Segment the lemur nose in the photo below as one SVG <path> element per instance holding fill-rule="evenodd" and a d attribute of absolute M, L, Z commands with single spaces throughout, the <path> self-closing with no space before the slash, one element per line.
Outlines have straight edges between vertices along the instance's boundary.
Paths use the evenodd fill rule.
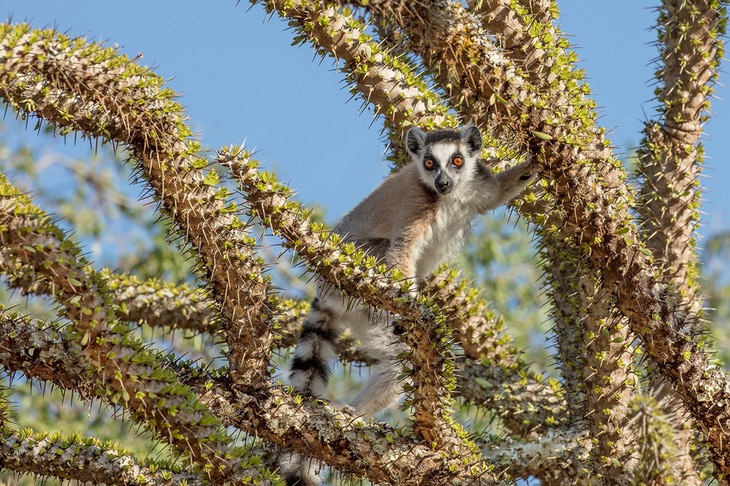
<path fill-rule="evenodd" d="M 440 177 L 436 179 L 435 184 L 438 192 L 443 195 L 448 194 L 452 190 L 453 186 L 451 179 L 449 178 Z"/>

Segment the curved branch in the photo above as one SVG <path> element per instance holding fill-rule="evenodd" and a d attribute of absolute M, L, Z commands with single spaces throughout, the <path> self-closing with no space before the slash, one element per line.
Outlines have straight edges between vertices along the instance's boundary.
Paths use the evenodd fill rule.
<path fill-rule="evenodd" d="M 724 5 L 704 0 L 690 4 L 677 0 L 666 0 L 659 11 L 658 30 L 661 64 L 657 75 L 662 86 L 657 92 L 660 120 L 647 123 L 639 153 L 638 174 L 643 181 L 638 209 L 647 246 L 665 267 L 665 281 L 673 283 L 688 302 L 698 304 L 697 293 L 695 233 L 699 222 L 699 178 L 703 147 L 698 143 L 702 133 L 702 124 L 706 121 L 723 45 L 721 38 L 725 31 L 726 13 Z M 687 310 L 698 315 L 701 306 Z"/>
<path fill-rule="evenodd" d="M 4 24 L 0 27 L 0 96 L 22 114 L 34 114 L 60 127 L 62 133 L 77 131 L 104 139 L 127 144 L 160 202 L 163 213 L 170 216 L 197 252 L 227 319 L 227 335 L 232 376 L 241 383 L 258 384 L 267 381 L 272 335 L 262 318 L 267 314 L 269 282 L 263 275 L 263 262 L 253 256 L 254 241 L 243 232 L 245 225 L 235 217 L 235 207 L 226 190 L 218 185 L 218 174 L 213 170 L 206 170 L 209 162 L 197 155 L 199 143 L 191 139 L 180 105 L 173 101 L 173 92 L 162 87 L 164 81 L 145 68 L 141 68 L 114 50 L 79 40 L 74 42 L 50 29 L 33 31 L 26 25 L 11 26 Z"/>
<path fill-rule="evenodd" d="M 128 452 L 100 442 L 92 438 L 85 438 L 75 435 L 67 436 L 60 434 L 35 434 L 28 430 L 19 431 L 3 428 L 0 432 L 0 467 L 19 473 L 29 473 L 44 477 L 51 476 L 64 479 L 101 484 L 128 486 L 167 485 L 202 485 L 206 483 L 198 476 L 170 468 L 149 461 L 141 462 Z"/>
<path fill-rule="evenodd" d="M 6 370 L 13 372 L 19 371 L 29 378 L 47 381 L 64 389 L 74 391 L 87 400 L 97 398 L 110 405 L 116 404 L 104 388 L 100 387 L 95 374 L 89 372 L 89 363 L 80 344 L 75 340 L 69 338 L 65 329 L 54 324 L 32 319 L 28 317 L 6 313 L 0 313 L 0 366 Z M 228 478 L 253 480 L 260 484 L 271 484 L 270 479 L 271 473 L 259 466 L 253 467 L 241 457 L 240 450 L 236 450 L 236 459 L 231 461 Z M 204 374 L 202 370 L 184 364 L 180 361 L 170 361 L 159 358 L 161 369 L 172 370 L 187 379 Z M 19 471 L 30 471 L 21 467 L 9 467 L 17 458 L 6 463 L 6 467 Z M 155 403 L 161 407 L 166 395 L 161 392 Z M 33 472 L 43 473 L 41 469 Z M 176 386 L 183 386 L 181 381 Z M 180 405 L 179 401 L 172 402 Z"/>
<path fill-rule="evenodd" d="M 564 423 L 567 418 L 567 406 L 561 384 L 555 379 L 544 380 L 539 374 L 532 372 L 527 364 L 518 359 L 510 362 L 511 357 L 494 359 L 484 355 L 481 360 L 468 357 L 455 360 L 456 388 L 453 394 L 475 405 L 495 411 L 501 418 L 505 426 L 515 435 L 526 436 L 535 433 L 540 433 L 550 427 Z M 298 308 L 296 313 L 283 313 L 281 322 L 283 326 L 278 329 L 280 340 L 278 344 L 282 346 L 292 346 L 296 343 L 297 331 L 298 313 L 307 311 Z M 354 343 L 344 340 L 339 343 L 338 356 L 342 362 L 358 362 L 366 364 L 372 364 L 370 356 L 362 353 Z M 445 316 L 448 322 L 455 316 L 446 309 Z"/>
<path fill-rule="evenodd" d="M 501 316 L 497 317 L 480 296 L 479 291 L 468 286 L 466 282 L 458 280 L 456 270 L 443 269 L 424 281 L 421 289 L 439 308 L 458 343 L 464 351 L 465 359 L 457 360 L 458 394 L 467 401 L 495 411 L 509 430 L 514 434 L 522 436 L 538 433 L 567 420 L 567 404 L 565 400 L 563 387 L 556 379 L 545 382 L 540 374 L 531 370 L 529 364 L 524 362 L 520 354 L 511 344 L 511 337 L 504 332 L 504 322 Z"/>
<path fill-rule="evenodd" d="M 113 402 L 130 410 L 137 421 L 170 444 L 196 464 L 211 468 L 211 474 L 216 477 L 239 473 L 235 464 L 231 467 L 227 455 L 231 440 L 215 418 L 159 359 L 144 348 L 140 342 L 130 335 L 129 329 L 115 320 L 114 308 L 102 283 L 98 281 L 74 244 L 65 238 L 63 234 L 42 211 L 35 207 L 27 197 L 22 195 L 0 174 L 0 228 L 0 242 L 3 246 L 3 255 L 9 255 L 21 264 L 21 268 L 33 272 L 33 282 L 44 282 L 45 287 L 64 309 L 64 317 L 72 323 L 67 333 L 72 341 L 76 341 L 87 361 L 86 371 L 90 371 L 98 393 L 108 397 Z M 16 333 L 8 333 L 11 340 Z"/>
<path fill-rule="evenodd" d="M 119 320 L 146 324 L 155 327 L 169 327 L 175 329 L 187 329 L 202 333 L 213 333 L 221 329 L 219 310 L 215 301 L 208 298 L 206 292 L 201 289 L 191 289 L 184 285 L 175 285 L 156 280 L 141 281 L 134 276 L 117 274 L 109 270 L 97 271 L 93 269 L 86 269 L 91 276 L 104 284 L 105 292 L 119 307 L 117 315 Z M 4 248 L 0 250 L 0 272 L 9 276 L 8 287 L 19 289 L 26 294 L 42 295 L 54 293 L 52 288 L 45 280 L 33 280 L 32 268 L 25 266 Z"/>
<path fill-rule="evenodd" d="M 662 3 L 657 24 L 661 63 L 657 74 L 662 88 L 656 90 L 660 120 L 647 122 L 638 155 L 637 174 L 642 181 L 638 209 L 642 229 L 647 245 L 663 267 L 664 274 L 662 281 L 673 286 L 683 297 L 689 315 L 695 317 L 690 328 L 682 330 L 688 333 L 702 333 L 700 324 L 702 299 L 698 297 L 696 231 L 699 224 L 700 176 L 703 148 L 699 142 L 702 132 L 702 124 L 706 121 L 723 45 L 721 37 L 725 30 L 726 14 L 724 5 L 705 1 L 696 2 L 691 5 L 679 1 L 667 0 Z M 701 484 L 690 454 L 693 439 L 688 430 L 677 430 L 681 452 L 675 462 L 684 465 L 683 483 Z M 678 397 L 666 396 L 666 409 L 673 411 L 682 406 Z M 669 387 L 661 387 L 661 378 L 652 373 L 653 385 L 666 394 L 670 393 Z"/>
<path fill-rule="evenodd" d="M 83 350 L 78 342 L 65 338 L 63 330 L 55 324 L 38 322 L 26 316 L 2 312 L 0 316 L 0 365 L 7 371 L 18 371 L 30 378 L 50 381 L 62 388 L 75 391 L 83 398 L 100 397 L 98 384 L 87 372 L 89 364 L 83 355 Z"/>
<path fill-rule="evenodd" d="M 177 360 L 165 364 L 180 377 L 184 386 L 189 386 L 224 424 L 288 448 L 294 448 L 300 452 L 318 454 L 317 458 L 325 461 L 346 473 L 368 477 L 383 483 L 418 484 L 425 477 L 441 478 L 446 485 L 461 480 L 473 485 L 489 483 L 490 474 L 475 477 L 459 468 L 455 472 L 450 470 L 449 465 L 460 463 L 463 457 L 444 457 L 441 451 L 436 451 L 425 445 L 419 445 L 385 424 L 366 424 L 356 417 L 335 411 L 319 402 L 301 400 L 275 388 L 264 394 L 259 390 L 244 391 L 225 378 L 215 378 L 204 370 Z M 86 361 L 78 343 L 70 340 L 54 327 L 28 318 L 3 315 L 0 321 L 0 363 L 4 368 L 23 372 L 26 376 L 50 381 L 64 388 L 76 391 L 85 397 L 97 397 L 98 391 L 94 378 L 86 373 Z M 254 478 L 257 484 L 266 484 L 264 477 Z"/>
<path fill-rule="evenodd" d="M 637 439 L 635 449 L 638 455 L 638 460 L 633 479 L 634 484 L 696 484 L 698 480 L 697 471 L 687 469 L 687 465 L 678 448 L 688 446 L 676 440 L 676 431 L 670 416 L 665 413 L 662 406 L 654 398 L 644 395 L 635 395 L 629 402 L 629 420 L 626 426 L 634 431 L 634 435 Z M 687 473 L 692 473 L 688 478 Z"/>
<path fill-rule="evenodd" d="M 484 450 L 485 456 L 494 464 L 496 469 L 506 471 L 514 478 L 522 478 L 537 477 L 547 484 L 554 484 L 553 480 L 559 475 L 559 480 L 564 480 L 568 475 L 572 475 L 572 479 L 577 483 L 588 482 L 588 477 L 582 467 L 586 460 L 592 448 L 592 444 L 586 433 L 577 429 L 556 429 L 546 433 L 537 440 L 528 442 L 514 441 L 504 441 L 495 445 L 489 444 L 485 445 Z"/>
<path fill-rule="evenodd" d="M 433 300 L 443 313 L 447 323 L 453 331 L 454 335 L 467 357 L 477 360 L 487 360 L 491 362 L 504 363 L 506 367 L 519 362 L 519 353 L 511 344 L 512 338 L 505 334 L 505 324 L 502 316 L 497 316 L 482 297 L 479 290 L 470 286 L 466 281 L 458 279 L 458 271 L 445 267 L 424 280 L 421 287 L 421 292 Z"/>
<path fill-rule="evenodd" d="M 457 361 L 458 389 L 460 397 L 476 405 L 495 411 L 512 434 L 522 437 L 531 437 L 535 434 L 542 434 L 558 425 L 568 422 L 568 406 L 563 388 L 555 378 L 543 381 L 541 376 L 530 372 L 517 369 L 506 369 L 497 363 L 484 364 L 468 358 Z"/>
<path fill-rule="evenodd" d="M 202 400 L 225 424 L 325 462 L 344 474 L 367 478 L 375 483 L 408 486 L 423 484 L 456 485 L 485 485 L 497 483 L 498 475 L 477 467 L 465 467 L 463 454 L 452 455 L 404 436 L 385 423 L 367 423 L 356 417 L 324 405 L 321 401 L 301 400 L 275 388 L 266 396 L 256 393 L 247 393 L 233 387 L 225 380 L 197 381 L 189 385 L 199 391 Z"/>
<path fill-rule="evenodd" d="M 626 429 L 628 400 L 636 391 L 637 376 L 634 367 L 633 337 L 625 319 L 616 309 L 612 291 L 603 285 L 602 274 L 575 258 L 576 251 L 557 252 L 554 248 L 549 247 L 544 250 L 548 256 L 548 281 L 554 306 L 555 329 L 562 370 L 572 419 L 583 421 L 594 444 L 588 456 L 591 470 L 619 481 L 627 477 L 636 463 L 631 460 L 632 445 L 635 441 L 631 430 Z"/>
<path fill-rule="evenodd" d="M 554 0 L 522 0 L 517 2 L 510 0 L 469 0 L 472 13 L 481 18 L 481 25 L 491 34 L 495 36 L 504 53 L 514 64 L 522 69 L 527 80 L 535 86 L 550 86 L 554 89 L 565 88 L 553 84 L 557 77 L 550 69 L 566 55 L 568 43 L 564 36 L 552 22 L 557 14 L 557 6 Z"/>
<path fill-rule="evenodd" d="M 191 289 L 186 285 L 177 285 L 153 279 L 143 282 L 134 276 L 117 274 L 107 270 L 101 270 L 100 275 L 113 299 L 120 306 L 119 319 L 146 324 L 155 327 L 169 327 L 173 329 L 186 329 L 201 333 L 215 333 L 223 328 L 218 305 L 203 289 Z"/>

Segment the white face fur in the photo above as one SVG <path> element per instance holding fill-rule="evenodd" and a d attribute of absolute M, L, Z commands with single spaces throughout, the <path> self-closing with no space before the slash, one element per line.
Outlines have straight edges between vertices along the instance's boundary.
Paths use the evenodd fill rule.
<path fill-rule="evenodd" d="M 445 196 L 453 192 L 454 188 L 461 187 L 474 177 L 477 161 L 481 151 L 482 139 L 477 127 L 469 125 L 460 130 L 439 130 L 426 133 L 416 127 L 410 129 L 406 137 L 407 150 L 418 167 L 421 180 L 423 184 L 441 196 Z"/>

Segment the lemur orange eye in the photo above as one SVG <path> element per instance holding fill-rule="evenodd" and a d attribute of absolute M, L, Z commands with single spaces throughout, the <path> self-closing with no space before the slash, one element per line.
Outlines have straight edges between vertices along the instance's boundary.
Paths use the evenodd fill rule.
<path fill-rule="evenodd" d="M 428 158 L 426 159 L 425 159 L 423 163 L 425 168 L 429 170 L 433 169 L 435 164 L 433 159 Z"/>
<path fill-rule="evenodd" d="M 462 157 L 460 156 L 455 156 L 452 160 L 452 164 L 457 167 L 460 167 L 463 163 L 464 161 Z"/>

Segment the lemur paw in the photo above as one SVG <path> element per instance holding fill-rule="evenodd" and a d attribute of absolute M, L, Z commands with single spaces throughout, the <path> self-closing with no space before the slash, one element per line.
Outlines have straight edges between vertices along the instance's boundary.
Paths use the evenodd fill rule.
<path fill-rule="evenodd" d="M 356 409 L 353 407 L 347 404 L 330 403 L 330 407 L 337 411 L 352 415 L 358 415 Z"/>
<path fill-rule="evenodd" d="M 523 162 L 524 170 L 519 179 L 522 181 L 528 181 L 532 182 L 532 180 L 536 179 L 539 173 L 539 169 L 537 161 L 537 158 L 530 154 L 528 154 L 526 158 L 525 162 Z"/>

